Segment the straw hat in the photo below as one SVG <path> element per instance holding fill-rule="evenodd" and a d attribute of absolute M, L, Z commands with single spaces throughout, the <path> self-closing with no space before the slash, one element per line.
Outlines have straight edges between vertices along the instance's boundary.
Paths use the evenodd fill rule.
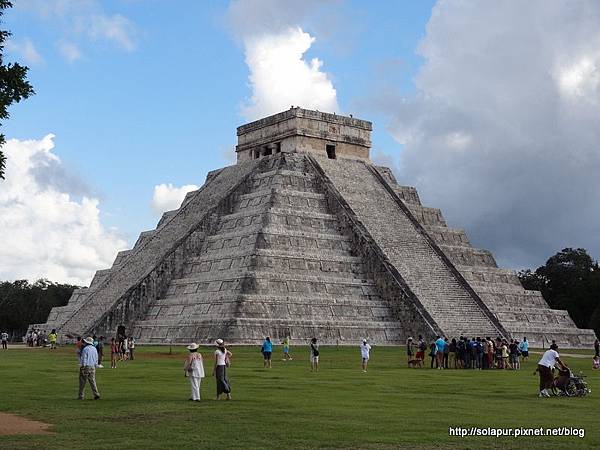
<path fill-rule="evenodd" d="M 215 342 L 215 343 L 217 346 L 221 346 L 225 343 L 224 342 L 222 339 L 217 339 Z"/>
<path fill-rule="evenodd" d="M 191 350 L 195 350 L 199 348 L 199 345 L 196 343 L 192 343 L 186 347 L 188 348 L 186 349 Z"/>
<path fill-rule="evenodd" d="M 94 343 L 94 341 L 92 337 L 86 337 L 86 338 L 82 340 L 87 344 L 93 345 Z"/>

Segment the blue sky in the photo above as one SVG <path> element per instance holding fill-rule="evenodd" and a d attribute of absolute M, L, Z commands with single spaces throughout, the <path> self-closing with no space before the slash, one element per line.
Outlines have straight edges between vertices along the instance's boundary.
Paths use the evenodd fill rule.
<path fill-rule="evenodd" d="M 94 195 L 100 197 L 103 223 L 120 229 L 130 244 L 141 230 L 153 228 L 156 218 L 150 207 L 153 187 L 159 183 L 202 184 L 207 171 L 227 165 L 222 153 L 236 144 L 235 128 L 247 120 L 240 115 L 240 104 L 249 97 L 248 68 L 244 62 L 244 49 L 227 28 L 227 3 L 219 1 L 178 1 L 166 9 L 163 2 L 149 1 L 102 1 L 102 12 L 108 16 L 119 14 L 133 22 L 135 47 L 129 51 L 113 41 L 88 39 L 69 29 L 69 23 L 54 17 L 42 17 L 40 12 L 17 7 L 7 12 L 4 25 L 12 31 L 16 42 L 29 39 L 43 60 L 30 65 L 29 78 L 38 94 L 11 109 L 12 117 L 4 126 L 6 136 L 19 139 L 38 139 L 49 133 L 56 134 L 54 151 L 68 169 L 85 182 Z M 420 63 L 413 50 L 422 36 L 433 3 L 424 1 L 369 5 L 363 2 L 337 2 L 330 7 L 341 19 L 331 27 L 331 35 L 316 39 L 305 59 L 316 57 L 324 61 L 323 71 L 331 74 L 342 110 L 376 121 L 373 111 L 362 111 L 356 102 L 367 94 L 365 87 L 380 81 L 387 62 L 406 92 L 412 89 L 411 79 Z M 81 59 L 69 61 L 57 50 L 57 43 L 66 36 L 77 42 L 82 54 Z M 399 148 L 377 122 L 373 141 L 381 147 Z M 22 61 L 22 55 L 13 50 L 8 56 Z M 347 17 L 352 31 L 343 30 Z M 338 43 L 338 34 L 349 42 Z"/>
<path fill-rule="evenodd" d="M 37 95 L 11 108 L 11 118 L 3 124 L 9 159 L 7 181 L 0 184 L 0 233 L 12 236 L 0 255 L 0 279 L 48 277 L 55 280 L 85 283 L 96 269 L 109 267 L 117 249 L 131 246 L 141 231 L 154 228 L 161 208 L 174 208 L 185 191 L 203 183 L 207 171 L 230 164 L 236 127 L 250 120 L 288 108 L 292 104 L 353 115 L 373 122 L 374 161 L 391 166 L 402 184 L 416 185 L 424 204 L 441 208 L 450 225 L 465 228 L 474 245 L 492 250 L 501 265 L 514 268 L 535 267 L 563 247 L 585 247 L 596 259 L 600 253 L 598 193 L 600 92 L 600 6 L 595 2 L 500 1 L 482 9 L 477 1 L 302 1 L 266 0 L 161 2 L 154 0 L 14 0 L 15 7 L 5 13 L 3 27 L 14 33 L 5 49 L 6 59 L 24 62 Z"/>

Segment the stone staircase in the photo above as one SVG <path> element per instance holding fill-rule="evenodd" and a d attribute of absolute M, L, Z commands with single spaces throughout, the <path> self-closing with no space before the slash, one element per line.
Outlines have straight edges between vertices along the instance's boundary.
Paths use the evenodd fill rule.
<path fill-rule="evenodd" d="M 306 164 L 305 155 L 287 154 L 262 158 L 273 160 L 273 165 L 262 171 L 256 170 L 248 181 L 246 191 L 236 194 L 229 211 L 222 215 L 196 255 L 186 258 L 181 276 L 171 282 L 165 295 L 151 304 L 145 317 L 134 324 L 134 334 L 143 342 L 186 342 L 192 338 L 200 342 L 209 342 L 223 335 L 233 342 L 260 343 L 268 334 L 277 340 L 289 335 L 294 340 L 305 341 L 317 335 L 322 342 L 337 343 L 356 342 L 365 336 L 379 343 L 401 343 L 406 337 L 390 303 L 380 295 L 375 282 L 370 276 L 361 257 L 352 254 L 352 239 L 342 232 L 338 218 L 330 211 L 325 194 L 320 190 L 319 179 Z"/>
<path fill-rule="evenodd" d="M 439 326 L 447 336 L 458 336 L 462 334 L 473 336 L 496 336 L 504 332 L 490 312 L 456 276 L 428 239 L 398 204 L 400 197 L 391 194 L 365 162 L 352 160 L 332 160 L 316 156 L 315 159 L 374 239 Z M 438 227 L 446 225 L 440 211 L 419 206 L 419 211 L 414 212 L 420 221 Z M 419 198 L 415 190 L 399 188 L 395 191 L 415 204 Z"/>
<path fill-rule="evenodd" d="M 512 337 L 520 339 L 527 337 L 533 347 L 548 347 L 553 339 L 562 347 L 591 347 L 595 339 L 593 330 L 578 329 L 570 317 L 567 311 L 551 309 L 539 291 L 530 291 L 523 288 L 516 273 L 512 270 L 498 268 L 493 256 L 489 251 L 472 247 L 464 231 L 447 227 L 446 223 L 440 210 L 422 206 L 415 188 L 398 185 L 389 168 L 379 167 L 377 169 L 400 199 L 406 205 L 432 238 L 448 257 L 477 294 Z"/>

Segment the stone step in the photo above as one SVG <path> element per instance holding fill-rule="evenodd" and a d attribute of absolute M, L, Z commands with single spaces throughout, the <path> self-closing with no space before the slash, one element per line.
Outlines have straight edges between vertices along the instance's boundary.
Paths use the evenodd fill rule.
<path fill-rule="evenodd" d="M 241 212 L 248 208 L 251 209 L 266 205 L 277 208 L 312 211 L 325 213 L 328 209 L 324 195 L 310 192 L 306 192 L 287 190 L 277 190 L 271 189 L 269 190 L 263 190 L 241 195 L 234 201 L 233 212 Z"/>
<path fill-rule="evenodd" d="M 486 266 L 472 266 L 456 265 L 456 267 L 467 281 L 474 287 L 475 284 L 488 285 L 489 283 L 500 284 L 506 284 L 523 289 L 518 277 L 515 271 L 508 269 Z"/>
<path fill-rule="evenodd" d="M 433 226 L 429 225 L 424 227 L 428 233 L 435 241 L 439 245 L 445 245 L 460 246 L 471 247 L 471 245 L 464 230 L 460 229 L 450 228 L 443 226 Z"/>
<path fill-rule="evenodd" d="M 549 308 L 547 303 L 539 291 L 524 290 L 519 292 L 515 292 L 497 291 L 492 289 L 484 290 L 484 288 L 478 288 L 477 292 L 483 301 L 493 310 L 502 308 L 506 306 L 542 308 Z"/>
<path fill-rule="evenodd" d="M 418 204 L 410 203 L 406 203 L 406 205 L 409 209 L 415 218 L 424 226 L 431 226 L 446 227 L 446 223 L 444 218 L 440 209 L 436 208 L 426 207 Z"/>
<path fill-rule="evenodd" d="M 487 250 L 468 247 L 442 244 L 438 244 L 439 246 L 450 260 L 456 265 L 463 266 L 477 266 L 498 267 L 492 253 Z"/>
<path fill-rule="evenodd" d="M 401 199 L 408 205 L 422 206 L 416 188 L 409 186 L 404 186 L 396 184 L 391 186 L 394 191 L 398 196 Z"/>
<path fill-rule="evenodd" d="M 498 310 L 494 311 L 499 320 L 504 324 L 516 322 L 521 322 L 525 324 L 532 324 L 558 326 L 577 328 L 567 311 L 560 311 L 548 309 L 522 308 L 527 310 L 525 311 L 518 311 Z"/>

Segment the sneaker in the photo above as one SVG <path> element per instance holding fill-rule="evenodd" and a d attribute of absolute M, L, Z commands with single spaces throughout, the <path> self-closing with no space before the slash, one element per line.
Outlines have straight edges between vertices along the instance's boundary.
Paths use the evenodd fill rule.
<path fill-rule="evenodd" d="M 94 400 L 99 400 L 100 398 L 100 396 L 94 396 Z"/>

